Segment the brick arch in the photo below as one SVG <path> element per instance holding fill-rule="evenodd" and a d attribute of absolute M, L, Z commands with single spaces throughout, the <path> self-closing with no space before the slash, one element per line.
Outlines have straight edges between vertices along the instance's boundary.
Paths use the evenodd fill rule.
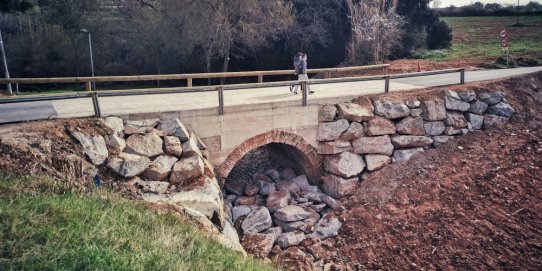
<path fill-rule="evenodd" d="M 223 183 L 237 163 L 248 153 L 255 149 L 266 145 L 275 143 L 287 145 L 296 152 L 304 172 L 311 181 L 317 184 L 320 183 L 323 172 L 322 159 L 315 148 L 311 145 L 302 137 L 293 133 L 279 130 L 273 130 L 250 138 L 237 147 L 228 155 L 226 159 L 218 168 L 217 173 Z"/>

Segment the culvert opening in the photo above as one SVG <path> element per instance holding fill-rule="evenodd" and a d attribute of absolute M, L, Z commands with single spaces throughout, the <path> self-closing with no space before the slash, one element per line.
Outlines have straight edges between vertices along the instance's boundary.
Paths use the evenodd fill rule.
<path fill-rule="evenodd" d="M 309 158 L 300 150 L 290 145 L 281 143 L 270 143 L 254 149 L 245 154 L 235 165 L 225 179 L 224 190 L 224 199 L 227 214 L 237 231 L 247 252 L 259 257 L 267 257 L 271 248 L 275 245 L 283 249 L 296 245 L 305 239 L 314 237 L 325 239 L 336 235 L 341 224 L 331 212 L 340 208 L 335 200 L 322 192 L 321 188 L 307 177 L 311 170 Z M 263 251 L 261 246 L 266 246 Z M 261 239 L 264 233 L 265 238 Z"/>

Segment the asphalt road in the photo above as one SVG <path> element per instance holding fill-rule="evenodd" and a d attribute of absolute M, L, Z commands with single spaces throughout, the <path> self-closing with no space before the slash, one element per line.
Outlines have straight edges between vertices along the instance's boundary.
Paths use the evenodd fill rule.
<path fill-rule="evenodd" d="M 217 108 L 218 100 L 216 91 L 207 93 L 193 93 L 127 96 L 121 97 L 100 97 L 101 110 L 103 115 L 115 115 L 141 113 L 178 111 L 211 108 Z M 5 123 L 53 118 L 83 117 L 94 115 L 91 99 L 87 98 L 65 100 L 32 102 L 13 104 L 0 104 L 0 123 Z M 358 82 L 323 84 L 310 86 L 316 93 L 309 96 L 309 102 L 345 101 L 363 94 L 383 93 L 384 87 L 384 81 Z M 253 104 L 301 101 L 301 95 L 294 95 L 285 87 L 274 87 L 270 88 L 261 88 L 225 91 L 224 97 L 227 114 L 228 107 L 246 104 Z M 454 84 L 459 83 L 459 73 L 397 79 L 390 81 L 390 91 L 398 91 Z M 472 71 L 466 73 L 466 82 L 482 81 L 542 71 L 542 67 L 529 67 L 512 69 Z"/>

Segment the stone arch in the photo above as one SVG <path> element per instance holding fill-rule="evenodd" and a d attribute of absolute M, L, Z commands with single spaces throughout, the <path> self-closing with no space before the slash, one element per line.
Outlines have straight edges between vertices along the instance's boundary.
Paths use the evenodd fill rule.
<path fill-rule="evenodd" d="M 316 184 L 320 184 L 323 173 L 322 159 L 315 148 L 311 145 L 302 137 L 293 133 L 279 130 L 273 130 L 250 138 L 237 147 L 228 155 L 226 159 L 218 168 L 217 172 L 223 184 L 229 174 L 235 166 L 246 154 L 255 149 L 269 144 L 289 146 L 286 148 L 282 148 L 285 154 L 296 160 L 302 167 L 296 171 L 301 171 L 306 174 L 308 178 Z"/>

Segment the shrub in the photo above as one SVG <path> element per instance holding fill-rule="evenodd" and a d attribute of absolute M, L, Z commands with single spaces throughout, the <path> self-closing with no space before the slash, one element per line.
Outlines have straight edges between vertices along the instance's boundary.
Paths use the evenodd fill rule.
<path fill-rule="evenodd" d="M 427 31 L 427 37 L 426 41 L 428 49 L 442 49 L 451 47 L 452 37 L 452 29 L 448 26 L 446 22 L 440 20 L 436 20 L 432 25 L 428 26 Z"/>

